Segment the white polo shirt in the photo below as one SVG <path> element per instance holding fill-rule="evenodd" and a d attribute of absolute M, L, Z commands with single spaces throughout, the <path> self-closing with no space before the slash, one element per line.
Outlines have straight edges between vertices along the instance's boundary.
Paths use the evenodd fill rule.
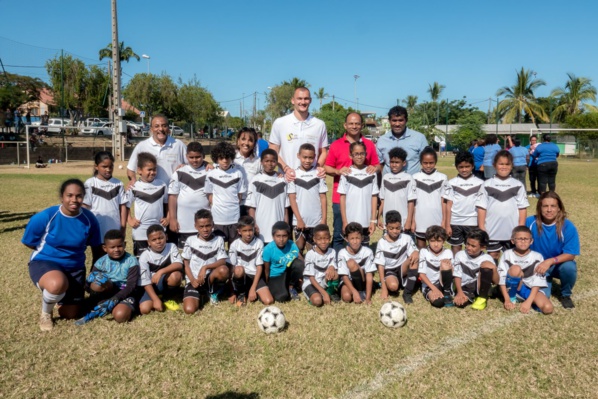
<path fill-rule="evenodd" d="M 158 162 L 157 169 L 157 174 L 156 178 L 165 182 L 169 182 L 173 173 L 178 166 L 186 163 L 186 153 L 187 149 L 185 144 L 179 140 L 169 136 L 163 146 L 156 142 L 153 136 L 139 143 L 134 149 L 126 169 L 137 172 L 137 158 L 139 153 L 146 152 L 155 156 Z"/>
<path fill-rule="evenodd" d="M 316 164 L 320 153 L 319 149 L 328 147 L 328 140 L 326 127 L 324 122 L 310 114 L 305 121 L 301 121 L 296 118 L 293 112 L 287 115 L 279 118 L 274 121 L 269 139 L 270 143 L 280 146 L 279 155 L 292 169 L 296 169 L 300 166 L 300 162 L 297 156 L 300 146 L 305 143 L 309 143 L 315 146 L 316 152 L 316 156 L 314 160 L 314 167 Z"/>

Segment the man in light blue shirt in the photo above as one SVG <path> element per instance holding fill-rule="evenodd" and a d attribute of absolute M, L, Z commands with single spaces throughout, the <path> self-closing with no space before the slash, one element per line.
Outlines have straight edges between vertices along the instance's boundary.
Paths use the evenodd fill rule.
<path fill-rule="evenodd" d="M 512 176 L 516 179 L 520 181 L 525 188 L 526 186 L 527 159 L 529 152 L 525 147 L 521 147 L 521 140 L 516 138 L 514 141 L 514 146 L 509 149 L 509 151 L 513 157 L 513 167 Z"/>
<path fill-rule="evenodd" d="M 406 108 L 399 106 L 395 106 L 389 110 L 388 114 L 391 130 L 379 138 L 376 145 L 379 160 L 384 166 L 382 174 L 390 173 L 390 161 L 388 153 L 392 148 L 399 147 L 404 149 L 407 153 L 407 159 L 406 172 L 412 175 L 420 171 L 420 154 L 423 149 L 428 146 L 428 142 L 425 136 L 421 133 L 407 128 L 408 114 Z"/>

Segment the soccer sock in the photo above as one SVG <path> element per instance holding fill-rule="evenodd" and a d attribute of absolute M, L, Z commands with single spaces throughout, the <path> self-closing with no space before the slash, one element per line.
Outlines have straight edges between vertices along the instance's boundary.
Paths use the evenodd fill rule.
<path fill-rule="evenodd" d="M 417 279 L 418 273 L 418 269 L 411 269 L 411 267 L 408 271 L 407 278 L 407 282 L 405 288 L 404 293 L 408 294 L 412 294 L 414 290 Z"/>
<path fill-rule="evenodd" d="M 236 293 L 240 293 L 245 292 L 245 283 L 244 278 L 233 278 L 232 281 L 233 288 Z"/>
<path fill-rule="evenodd" d="M 522 279 L 518 277 L 514 277 L 508 274 L 507 275 L 505 280 L 505 284 L 510 298 L 516 298 L 516 296 L 517 290 L 521 280 Z M 505 300 L 507 299 L 506 297 Z"/>
<path fill-rule="evenodd" d="M 45 288 L 42 292 L 42 311 L 46 313 L 50 313 L 51 314 L 55 305 L 65 296 L 65 293 L 57 294 L 52 294 L 48 292 Z"/>
<path fill-rule="evenodd" d="M 493 273 L 492 269 L 482 268 L 480 270 L 480 274 L 481 276 L 480 281 L 479 296 L 486 299 L 488 298 L 490 289 L 492 284 L 492 277 Z"/>
<path fill-rule="evenodd" d="M 443 290 L 444 297 L 445 296 L 450 296 L 452 292 L 452 288 L 453 276 L 452 270 L 442 270 L 441 273 L 441 279 Z"/>

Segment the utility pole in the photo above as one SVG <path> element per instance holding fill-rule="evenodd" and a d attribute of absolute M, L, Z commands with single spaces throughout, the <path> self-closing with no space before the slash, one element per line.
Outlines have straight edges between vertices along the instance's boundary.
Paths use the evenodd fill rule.
<path fill-rule="evenodd" d="M 111 0 L 112 22 L 112 50 L 113 72 L 113 109 L 110 111 L 114 113 L 113 136 L 113 154 L 116 161 L 124 161 L 122 133 L 126 133 L 122 119 L 123 113 L 121 106 L 121 78 L 120 53 L 118 37 L 117 0 Z"/>
<path fill-rule="evenodd" d="M 256 108 L 257 96 L 257 92 L 254 92 L 253 112 L 253 127 L 256 128 Z"/>
<path fill-rule="evenodd" d="M 488 112 L 487 123 L 490 124 L 490 120 L 491 114 L 490 115 L 491 109 L 491 103 L 492 99 L 491 97 L 487 100 L 489 100 Z"/>
<path fill-rule="evenodd" d="M 335 95 L 333 95 L 332 98 L 332 109 L 334 113 L 335 110 Z"/>

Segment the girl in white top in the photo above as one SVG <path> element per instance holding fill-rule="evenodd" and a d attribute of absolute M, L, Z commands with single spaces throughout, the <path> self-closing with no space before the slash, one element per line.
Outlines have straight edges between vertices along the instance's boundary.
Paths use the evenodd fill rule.
<path fill-rule="evenodd" d="M 251 183 L 253 179 L 262 169 L 260 159 L 257 155 L 257 142 L 258 140 L 257 133 L 254 128 L 242 127 L 237 134 L 236 145 L 236 155 L 234 161 L 235 164 L 241 167 L 245 170 L 247 184 Z M 246 192 L 241 201 L 241 216 L 247 215 L 247 209 L 245 205 L 246 197 Z"/>

